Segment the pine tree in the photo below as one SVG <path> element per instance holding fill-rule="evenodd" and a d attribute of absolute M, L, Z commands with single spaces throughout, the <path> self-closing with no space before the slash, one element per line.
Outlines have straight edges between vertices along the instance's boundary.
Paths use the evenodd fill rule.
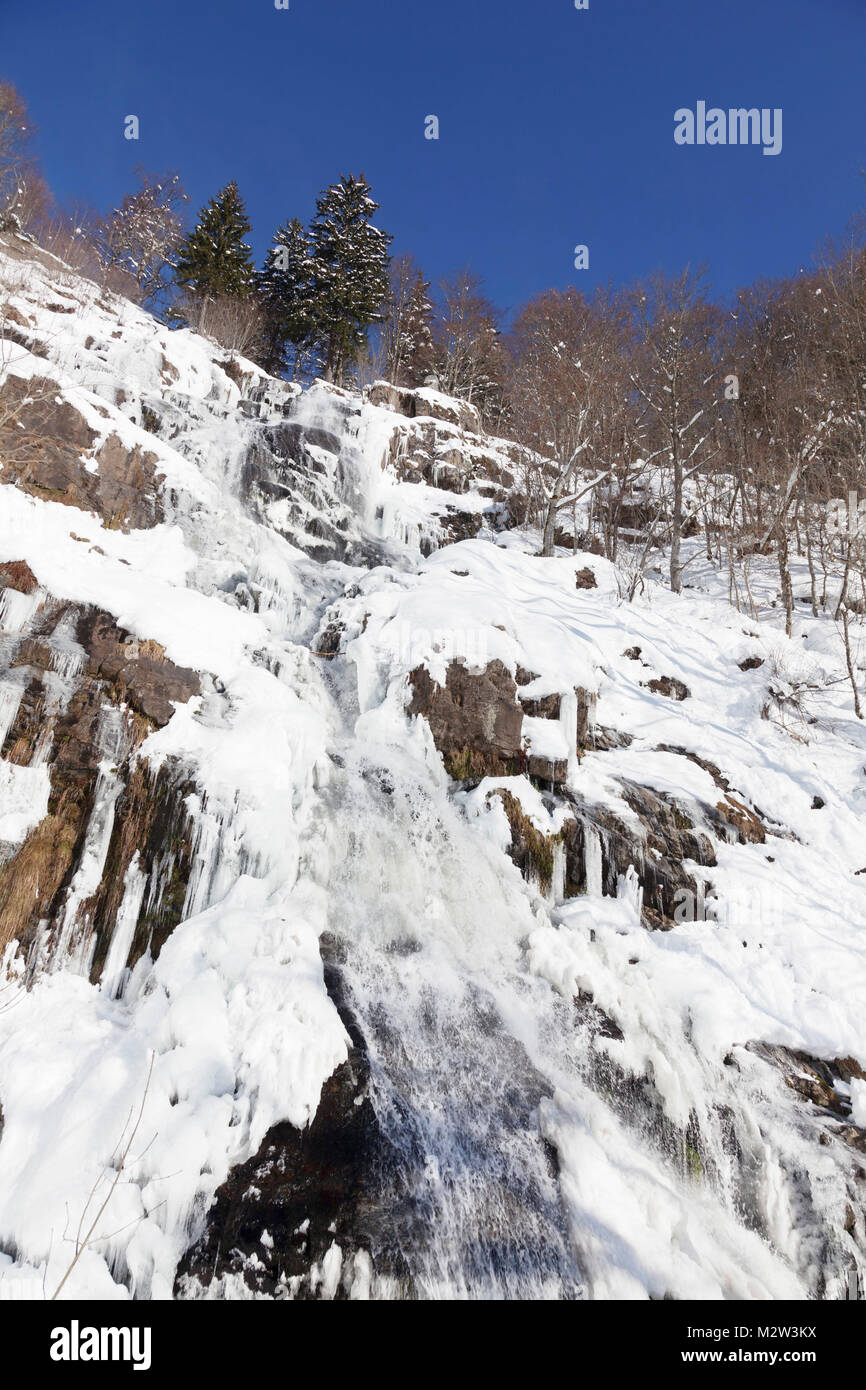
<path fill-rule="evenodd" d="M 419 386 L 435 368 L 435 351 L 433 337 L 433 306 L 429 296 L 430 285 L 410 255 L 402 255 L 392 263 L 382 338 L 388 379 L 399 386 Z"/>
<path fill-rule="evenodd" d="M 264 267 L 257 277 L 257 287 L 269 324 L 269 347 L 265 367 L 275 373 L 285 369 L 287 350 L 293 348 L 292 378 L 296 375 L 315 328 L 315 320 L 312 309 L 313 264 L 308 237 L 300 221 L 295 219 L 278 229 L 267 253 Z"/>
<path fill-rule="evenodd" d="M 434 307 L 429 296 L 430 282 L 425 281 L 420 269 L 411 288 L 407 308 L 405 333 L 409 384 L 417 386 L 422 384 L 435 367 L 435 350 L 433 334 Z"/>
<path fill-rule="evenodd" d="M 242 239 L 251 229 L 244 203 L 233 180 L 201 212 L 196 226 L 182 243 L 175 271 L 175 283 L 198 298 L 227 296 L 241 298 L 248 296 L 254 287 L 255 272 L 249 247 Z"/>
<path fill-rule="evenodd" d="M 372 225 L 372 219 L 379 206 L 370 196 L 368 184 L 362 175 L 359 179 L 344 176 L 319 196 L 311 230 L 313 264 L 312 305 L 316 323 L 315 336 L 323 361 L 326 379 L 341 383 L 347 367 L 353 363 L 366 342 L 368 329 L 382 319 L 381 307 L 386 296 L 390 237 Z"/>

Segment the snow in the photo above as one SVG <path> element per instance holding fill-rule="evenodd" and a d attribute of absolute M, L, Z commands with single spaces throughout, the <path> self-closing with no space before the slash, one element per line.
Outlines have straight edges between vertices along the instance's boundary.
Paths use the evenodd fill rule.
<path fill-rule="evenodd" d="M 47 813 L 50 790 L 50 781 L 47 768 L 43 766 L 21 767 L 0 760 L 0 841 L 18 844 L 22 843 L 31 829 L 35 828 Z"/>
<path fill-rule="evenodd" d="M 156 453 L 165 522 L 126 534 L 79 510 L 0 486 L 0 560 L 26 560 L 41 587 L 30 598 L 7 590 L 0 607 L 3 642 L 23 631 L 44 594 L 104 609 L 137 638 L 159 641 L 172 661 L 202 673 L 201 691 L 139 750 L 153 767 L 177 758 L 193 782 L 194 868 L 183 917 L 158 956 L 125 966 L 145 883 L 134 857 L 101 981 L 91 983 L 86 952 L 24 986 L 22 956 L 6 955 L 9 983 L 0 997 L 0 1244 L 3 1287 L 53 1291 L 69 1268 L 79 1216 L 108 1192 L 139 1105 L 144 1107 L 127 1167 L 61 1298 L 172 1297 L 176 1266 L 231 1167 L 252 1157 L 274 1123 L 309 1124 L 325 1082 L 348 1056 L 349 1036 L 324 983 L 319 937 L 330 931 L 346 943 L 345 977 L 371 1050 L 376 1117 L 396 1132 L 408 1113 L 428 1163 L 414 1178 L 431 1214 L 429 1249 L 411 1252 L 422 1295 L 548 1296 L 582 1285 L 596 1298 L 807 1298 L 817 1289 L 823 1231 L 835 1233 L 826 1264 L 828 1295 L 865 1250 L 844 1228 L 854 1151 L 819 1145 L 800 1101 L 747 1045 L 761 1042 L 864 1063 L 866 731 L 852 715 L 832 621 L 799 615 L 792 640 L 779 631 L 771 566 L 752 574 L 759 614 L 746 617 L 728 603 L 727 578 L 694 555 L 681 597 L 654 581 L 629 605 L 613 565 L 589 553 L 541 559 L 531 532 L 490 533 L 422 555 L 446 507 L 483 513 L 484 498 L 400 481 L 383 467 L 398 420 L 389 410 L 318 384 L 293 403 L 293 420 L 339 438 L 340 456 L 321 451 L 358 538 L 381 563 L 317 565 L 243 505 L 238 478 L 257 424 L 243 417 L 225 354 L 188 331 L 171 333 L 137 308 L 71 278 L 72 315 L 53 313 L 55 271 L 13 261 L 0 250 L 0 279 L 47 346 L 58 390 L 99 431 Z M 532 673 L 522 698 L 561 695 L 561 719 L 524 718 L 524 741 L 535 755 L 567 763 L 569 795 L 641 829 L 622 797 L 623 781 L 654 789 L 696 816 L 724 797 L 712 774 L 677 749 L 718 767 L 739 802 L 758 809 L 770 830 L 766 844 L 713 843 L 718 866 L 699 871 L 711 911 L 659 933 L 642 926 L 635 878 L 623 875 L 616 898 L 601 896 L 601 840 L 588 830 L 586 895 L 564 902 L 560 866 L 544 899 L 507 858 L 511 835 L 499 790 L 511 793 L 539 833 L 556 838 L 571 813 L 523 777 L 485 778 L 475 789 L 453 792 L 423 717 L 408 719 L 409 673 L 421 664 L 442 684 L 452 661 Z M 0 764 L 0 840 L 16 846 L 47 812 L 51 763 Z M 84 856 L 67 902 L 67 920 L 102 876 L 118 782 L 106 750 Z M 336 1238 L 313 1274 L 322 1297 L 385 1295 L 368 1253 L 347 1254 Z M 498 1277 L 479 1250 L 505 1210 L 547 1263 Z M 625 1108 L 628 1076 L 645 1079 L 682 1151 L 676 1162 Z M 632 736 L 630 746 L 575 754 L 576 690 L 597 698 L 596 725 Z M 183 427 L 171 443 L 141 428 L 138 412 L 149 399 L 166 405 Z M 326 615 L 344 624 L 340 662 L 319 661 L 309 648 Z M 589 997 L 623 1035 L 594 1037 L 574 1006 Z M 757 1176 L 747 1193 L 724 1132 L 727 1112 Z M 22 688 L 0 682 L 0 733 L 12 723 Z M 851 1123 L 866 1128 L 866 1082 L 850 1083 Z M 808 683 L 814 724 L 779 703 Z M 10 371 L 45 375 L 47 363 L 20 350 Z M 648 688 L 665 675 L 689 687 L 681 702 Z M 62 651 L 57 681 L 72 680 L 80 653 Z M 553 1183 L 542 1138 L 555 1147 L 562 1175 Z M 598 587 L 577 590 L 574 573 L 589 566 Z M 599 1054 L 612 1065 L 603 1085 L 588 1059 Z M 522 1178 L 540 1194 L 538 1209 L 524 1208 Z M 246 1296 L 244 1284 L 225 1280 L 221 1296 Z M 267 384 L 256 366 L 239 363 L 252 385 Z M 514 1092 L 529 1099 L 514 1128 Z M 765 665 L 743 673 L 738 663 L 755 654 Z M 703 1158 L 688 1149 L 697 1126 Z"/>

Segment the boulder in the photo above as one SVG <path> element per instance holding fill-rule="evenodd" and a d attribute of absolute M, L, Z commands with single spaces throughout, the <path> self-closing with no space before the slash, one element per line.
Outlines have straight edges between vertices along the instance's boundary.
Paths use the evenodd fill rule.
<path fill-rule="evenodd" d="M 419 666 L 408 676 L 413 695 L 407 711 L 412 716 L 423 715 L 428 721 L 436 748 L 442 755 L 449 774 L 457 780 L 479 779 L 488 775 L 510 775 L 523 771 L 525 759 L 521 743 L 523 713 L 517 701 L 517 685 L 507 669 L 499 660 L 491 662 L 483 671 L 470 671 L 462 661 L 452 661 L 448 667 L 445 685 L 439 685 L 424 667 Z"/>

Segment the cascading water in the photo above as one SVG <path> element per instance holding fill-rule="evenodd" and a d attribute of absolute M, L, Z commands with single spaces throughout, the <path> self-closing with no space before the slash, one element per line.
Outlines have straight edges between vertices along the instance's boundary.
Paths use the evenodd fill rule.
<path fill-rule="evenodd" d="M 567 1050 L 574 1043 L 567 1024 L 568 1006 L 522 968 L 522 941 L 535 924 L 532 909 L 518 881 L 503 882 L 498 865 L 485 855 L 467 854 L 466 831 L 454 809 L 396 768 L 373 765 L 355 752 L 329 790 L 323 810 L 328 852 L 321 866 L 331 898 L 330 927 L 339 944 L 339 970 L 347 1008 L 363 1039 L 370 1070 L 369 1095 L 390 1156 L 379 1200 L 388 1211 L 384 1242 L 408 1264 L 414 1291 L 421 1297 L 574 1297 L 583 1282 L 556 1181 L 555 1155 L 539 1129 L 538 1106 L 552 1085 L 533 1060 L 555 1034 Z"/>

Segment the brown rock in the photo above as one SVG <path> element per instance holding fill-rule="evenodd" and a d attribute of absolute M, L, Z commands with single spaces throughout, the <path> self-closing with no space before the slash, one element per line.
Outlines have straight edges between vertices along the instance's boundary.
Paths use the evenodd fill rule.
<path fill-rule="evenodd" d="M 436 747 L 442 755 L 449 773 L 457 780 L 515 773 L 523 770 L 525 760 L 521 744 L 523 713 L 517 701 L 517 689 L 514 679 L 500 661 L 491 662 L 482 672 L 471 672 L 461 660 L 449 664 L 445 686 L 438 685 L 423 666 L 416 668 L 409 676 L 413 694 L 408 710 L 409 715 L 422 715 L 428 720 Z"/>
<path fill-rule="evenodd" d="M 0 481 L 14 484 L 30 494 L 96 513 L 110 526 L 127 529 L 151 526 L 164 518 L 157 494 L 156 455 L 137 446 L 131 450 L 113 433 L 95 450 L 97 435 L 77 409 L 60 395 L 60 388 L 49 378 L 33 378 L 26 382 L 10 375 L 0 389 L 0 455 L 3 460 Z M 92 452 L 99 469 L 89 473 L 82 456 Z"/>
<path fill-rule="evenodd" d="M 38 587 L 38 582 L 28 564 L 23 561 L 13 561 L 0 564 L 0 589 L 10 588 L 30 596 Z"/>
<path fill-rule="evenodd" d="M 109 615 L 99 610 L 87 610 L 78 623 L 77 639 L 88 653 L 88 674 L 110 685 L 119 702 L 128 702 L 132 708 L 157 727 L 165 726 L 173 714 L 173 702 L 184 703 L 200 692 L 200 678 L 194 670 L 177 666 L 167 658 L 163 646 L 153 641 L 138 641 L 117 626 Z"/>
<path fill-rule="evenodd" d="M 724 822 L 735 829 L 740 843 L 762 844 L 766 842 L 766 833 L 765 828 L 759 816 L 730 794 L 726 794 L 723 800 L 717 803 L 716 809 Z"/>
<path fill-rule="evenodd" d="M 650 680 L 647 684 L 648 688 L 654 692 L 677 701 L 683 701 L 690 697 L 690 691 L 684 683 L 676 678 L 668 676 Z"/>
<path fill-rule="evenodd" d="M 22 684 L 22 697 L 2 750 L 2 757 L 19 766 L 29 766 L 37 752 L 48 755 L 50 790 L 47 815 L 0 866 L 0 947 L 13 938 L 27 944 L 43 921 L 54 927 L 63 911 L 70 883 L 80 859 L 102 757 L 100 730 L 110 705 L 119 711 L 118 774 L 122 783 L 105 872 L 95 897 L 82 906 L 78 922 L 97 932 L 96 971 L 101 968 L 123 893 L 125 875 L 134 853 L 139 850 L 141 867 L 150 879 L 132 950 L 132 958 L 149 947 L 153 952 L 180 918 L 189 866 L 185 808 L 177 774 L 167 762 L 156 776 L 134 756 L 146 734 L 172 717 L 172 701 L 184 702 L 200 689 L 198 674 L 173 665 L 157 642 L 135 642 L 102 611 L 46 599 L 17 643 L 11 671 Z M 66 678 L 71 692 L 58 704 L 55 631 L 61 623 L 68 644 L 70 621 L 83 657 L 83 668 L 76 673 L 74 663 Z"/>

